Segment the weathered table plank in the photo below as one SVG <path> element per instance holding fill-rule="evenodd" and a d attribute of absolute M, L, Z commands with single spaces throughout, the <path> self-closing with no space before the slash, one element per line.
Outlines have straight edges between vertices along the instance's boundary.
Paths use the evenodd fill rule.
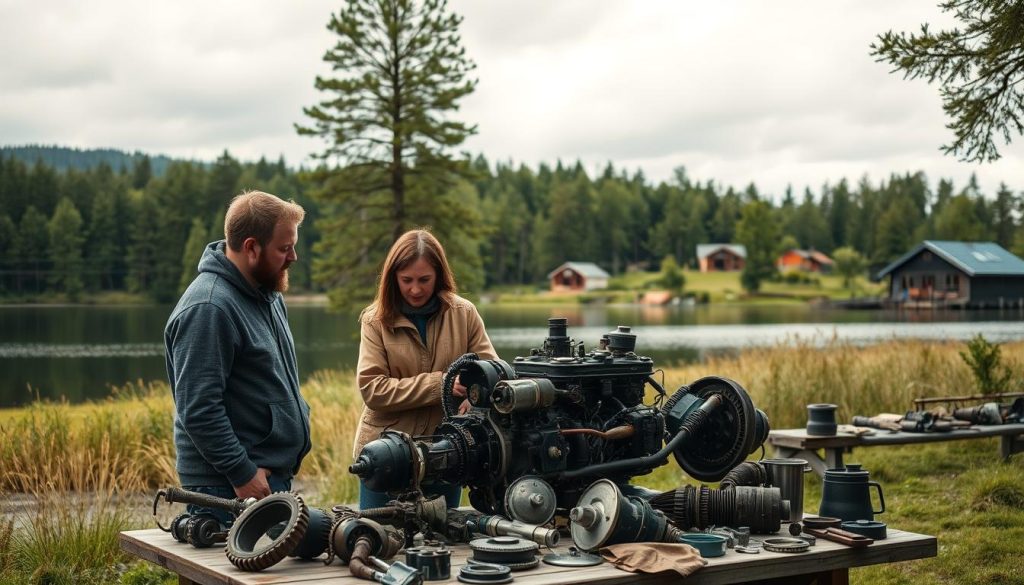
<path fill-rule="evenodd" d="M 803 575 L 821 574 L 834 576 L 839 583 L 844 579 L 848 568 L 874 564 L 902 561 L 936 556 L 937 548 L 935 537 L 890 529 L 890 537 L 865 548 L 855 549 L 821 539 L 809 552 L 797 554 L 764 552 L 754 555 L 746 555 L 730 551 L 723 557 L 708 559 L 708 565 L 687 578 L 684 582 L 702 585 L 711 585 Z M 227 561 L 222 547 L 199 549 L 174 541 L 170 535 L 157 529 L 123 532 L 119 535 L 121 548 L 129 553 L 164 567 L 180 575 L 183 583 L 197 583 L 205 585 L 314 585 L 319 584 L 364 585 L 369 582 L 352 577 L 339 561 L 326 566 L 320 561 L 302 561 L 290 558 L 262 572 L 250 573 L 238 570 Z M 588 584 L 613 585 L 642 582 L 652 584 L 681 582 L 676 573 L 636 574 L 621 571 L 606 563 L 596 567 L 576 568 L 555 567 L 541 563 L 536 569 L 514 572 L 515 581 L 523 585 L 565 585 Z M 453 546 L 452 578 L 445 583 L 457 583 L 455 576 L 469 556 L 468 545 Z M 554 549 L 564 553 L 571 542 Z"/>
<path fill-rule="evenodd" d="M 1000 454 L 1005 459 L 1015 453 L 1024 452 L 1024 424 L 1016 423 L 1000 425 L 976 425 L 969 428 L 943 432 L 914 433 L 877 430 L 872 435 L 856 435 L 842 432 L 829 436 L 814 436 L 806 434 L 806 429 L 783 429 L 770 431 L 768 441 L 780 456 L 804 458 L 820 477 L 826 469 L 843 468 L 843 455 L 856 447 L 866 447 L 884 445 L 900 445 L 1000 437 Z M 824 450 L 825 457 L 818 456 L 818 450 Z"/>

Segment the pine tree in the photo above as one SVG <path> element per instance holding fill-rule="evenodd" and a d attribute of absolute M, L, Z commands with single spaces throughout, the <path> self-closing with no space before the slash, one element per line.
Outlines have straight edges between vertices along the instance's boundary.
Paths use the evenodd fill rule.
<path fill-rule="evenodd" d="M 16 266 L 15 266 L 13 249 L 15 240 L 17 236 L 17 230 L 15 225 L 8 215 L 4 214 L 0 214 L 0 293 L 4 293 L 10 289 L 13 281 L 12 274 Z M 2 164 L 2 159 L 0 159 L 0 164 Z"/>
<path fill-rule="evenodd" d="M 150 157 L 146 154 L 135 160 L 132 175 L 132 188 L 137 189 L 144 189 L 152 178 L 152 169 Z"/>
<path fill-rule="evenodd" d="M 210 241 L 209 232 L 205 223 L 199 216 L 193 219 L 188 238 L 185 245 L 182 260 L 182 270 L 178 290 L 179 294 L 185 290 L 195 277 L 197 273 L 197 267 L 206 245 Z"/>
<path fill-rule="evenodd" d="M 1018 207 L 1020 200 L 1005 184 L 1001 183 L 995 200 L 992 204 L 992 236 L 998 244 L 1009 250 L 1014 246 L 1014 236 L 1016 229 L 1016 223 L 1014 210 Z"/>
<path fill-rule="evenodd" d="M 179 162 L 171 165 L 164 176 L 151 182 L 145 193 L 147 199 L 152 198 L 155 209 L 157 228 L 145 237 L 153 238 L 153 263 L 149 291 L 157 301 L 172 301 L 176 295 L 181 275 L 181 260 L 193 217 L 204 208 L 203 202 L 205 173 L 196 164 Z"/>
<path fill-rule="evenodd" d="M 35 292 L 41 292 L 44 284 L 41 276 L 48 267 L 49 252 L 49 241 L 47 219 L 35 206 L 31 205 L 24 212 L 18 225 L 18 229 L 13 248 L 13 257 L 17 259 L 18 273 L 16 280 L 16 289 L 20 292 L 26 286 L 31 286 Z"/>
<path fill-rule="evenodd" d="M 231 200 L 239 192 L 239 180 L 242 174 L 242 165 L 225 150 L 214 164 L 209 174 L 203 208 L 196 211 L 206 214 L 213 214 L 222 209 L 226 209 Z"/>
<path fill-rule="evenodd" d="M 942 240 L 967 241 L 978 241 L 988 239 L 985 235 L 984 222 L 977 217 L 972 199 L 965 194 L 954 196 L 949 202 L 935 217 L 936 238 Z"/>
<path fill-rule="evenodd" d="M 158 230 L 157 209 L 153 199 L 143 193 L 134 203 L 133 218 L 130 242 L 128 249 L 128 273 L 127 282 L 129 290 L 133 292 L 149 293 L 152 287 L 156 270 L 157 246 L 157 239 L 155 234 Z"/>
<path fill-rule="evenodd" d="M 55 290 L 66 293 L 71 299 L 76 299 L 83 289 L 82 266 L 82 250 L 85 238 L 82 232 L 82 217 L 70 199 L 62 198 L 58 203 L 53 216 L 48 223 L 49 251 L 52 269 L 49 281 Z"/>
<path fill-rule="evenodd" d="M 966 161 L 992 161 L 1000 157 L 994 140 L 998 134 L 1009 145 L 1014 134 L 1024 134 L 1024 26 L 1024 0 L 943 0 L 939 5 L 944 12 L 951 12 L 963 27 L 933 33 L 925 23 L 918 34 L 886 32 L 871 45 L 872 53 L 879 61 L 888 62 L 910 79 L 925 78 L 929 83 L 940 82 L 944 110 L 950 119 L 947 127 L 954 131 L 955 141 L 942 147 L 944 152 L 953 154 Z"/>
<path fill-rule="evenodd" d="M 91 286 L 97 286 L 103 289 L 109 289 L 113 288 L 118 265 L 121 260 L 121 252 L 118 248 L 117 235 L 118 230 L 116 194 L 111 190 L 101 190 L 93 200 L 91 215 L 86 248 L 88 252 L 88 263 L 91 269 L 86 271 L 86 280 L 92 280 Z"/>
<path fill-rule="evenodd" d="M 372 290 L 378 265 L 393 240 L 415 225 L 430 224 L 437 235 L 457 240 L 480 238 L 464 228 L 472 225 L 443 208 L 456 205 L 453 189 L 458 177 L 467 177 L 470 169 L 452 158 L 450 151 L 475 132 L 475 128 L 449 118 L 461 99 L 472 92 L 477 82 L 466 78 L 474 66 L 467 58 L 457 31 L 462 18 L 448 12 L 446 0 L 352 0 L 331 18 L 328 28 L 338 39 L 324 57 L 338 77 L 317 77 L 315 86 L 327 95 L 320 104 L 303 110 L 311 120 L 311 126 L 296 125 L 300 134 L 321 137 L 329 143 L 320 157 L 326 162 L 313 176 L 323 185 L 316 194 L 322 205 L 320 253 L 315 268 L 317 279 L 327 286 L 334 307 L 367 295 Z M 430 196 L 413 197 L 413 190 Z"/>

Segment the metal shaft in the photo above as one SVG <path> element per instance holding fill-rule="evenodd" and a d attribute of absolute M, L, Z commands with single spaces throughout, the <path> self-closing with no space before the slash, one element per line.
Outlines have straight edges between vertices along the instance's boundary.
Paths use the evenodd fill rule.
<path fill-rule="evenodd" d="M 191 504 L 205 507 L 225 510 L 236 516 L 240 515 L 247 507 L 246 503 L 236 499 L 227 499 L 173 487 L 169 487 L 160 491 L 168 503 L 180 503 Z"/>

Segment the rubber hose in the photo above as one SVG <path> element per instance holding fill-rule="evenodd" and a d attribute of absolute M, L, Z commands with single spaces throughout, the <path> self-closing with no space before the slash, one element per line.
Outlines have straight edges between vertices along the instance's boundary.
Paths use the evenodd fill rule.
<path fill-rule="evenodd" d="M 762 486 L 766 481 L 766 472 L 762 463 L 751 461 L 746 461 L 741 463 L 728 472 L 720 482 L 720 487 L 725 488 L 731 486 Z"/>
<path fill-rule="evenodd" d="M 477 354 L 473 353 L 466 353 L 458 358 L 449 366 L 444 375 L 442 381 L 442 392 L 441 401 L 443 413 L 443 419 L 446 421 L 457 414 L 458 406 L 453 404 L 453 398 L 452 394 L 454 385 L 454 380 L 462 366 L 470 361 L 475 361 L 479 359 Z"/>
<path fill-rule="evenodd" d="M 353 548 L 353 554 L 348 564 L 351 574 L 356 577 L 368 580 L 375 580 L 374 576 L 377 572 L 369 563 L 368 559 L 372 551 L 372 544 L 369 538 L 364 537 L 360 537 L 356 542 Z"/>

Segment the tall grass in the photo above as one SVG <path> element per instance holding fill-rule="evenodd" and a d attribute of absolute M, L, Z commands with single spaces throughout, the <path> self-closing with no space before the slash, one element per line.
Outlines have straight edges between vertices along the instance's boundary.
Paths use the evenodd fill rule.
<path fill-rule="evenodd" d="M 93 404 L 39 403 L 1 415 L 0 430 L 0 583 L 103 583 L 107 582 L 156 583 L 170 575 L 137 565 L 117 550 L 118 531 L 153 526 L 146 510 L 153 488 L 176 483 L 172 432 L 173 406 L 165 382 L 120 387 L 111 399 Z M 808 402 L 838 403 L 841 423 L 856 414 L 906 411 L 915 397 L 974 392 L 972 373 L 959 357 L 960 343 L 896 341 L 860 348 L 835 340 L 822 348 L 798 339 L 774 347 L 745 350 L 734 356 L 709 357 L 705 362 L 665 369 L 665 386 L 669 391 L 707 375 L 727 376 L 741 383 L 750 393 L 756 405 L 767 412 L 774 428 L 804 426 Z M 1020 481 L 1021 461 L 1003 470 L 994 461 L 994 442 L 974 441 L 966 448 L 957 443 L 909 449 L 885 449 L 886 455 L 864 450 L 874 478 L 894 485 L 901 528 L 934 533 L 947 528 L 967 540 L 981 522 L 1010 522 L 1006 528 L 1016 538 L 1024 537 L 1024 493 Z M 313 494 L 312 503 L 322 506 L 356 501 L 358 482 L 347 472 L 361 405 L 352 372 L 325 371 L 314 374 L 302 387 L 311 406 L 313 450 L 303 464 L 298 484 Z M 637 481 L 653 489 L 668 489 L 690 480 L 672 463 Z M 1003 360 L 1015 373 L 1012 390 L 1020 390 L 1024 343 L 1003 344 Z M 997 538 L 982 538 L 980 544 L 953 542 L 964 553 L 980 560 L 999 548 Z M 963 568 L 945 557 L 929 571 L 929 579 L 956 580 Z M 898 566 L 872 570 L 871 577 L 893 582 L 911 580 Z M 931 497 L 968 510 L 948 517 L 937 515 Z M 1005 563 L 997 562 L 987 575 L 1013 574 Z M 810 479 L 808 502 L 813 505 L 817 485 Z M 951 485 L 949 477 L 962 477 L 962 483 Z"/>

